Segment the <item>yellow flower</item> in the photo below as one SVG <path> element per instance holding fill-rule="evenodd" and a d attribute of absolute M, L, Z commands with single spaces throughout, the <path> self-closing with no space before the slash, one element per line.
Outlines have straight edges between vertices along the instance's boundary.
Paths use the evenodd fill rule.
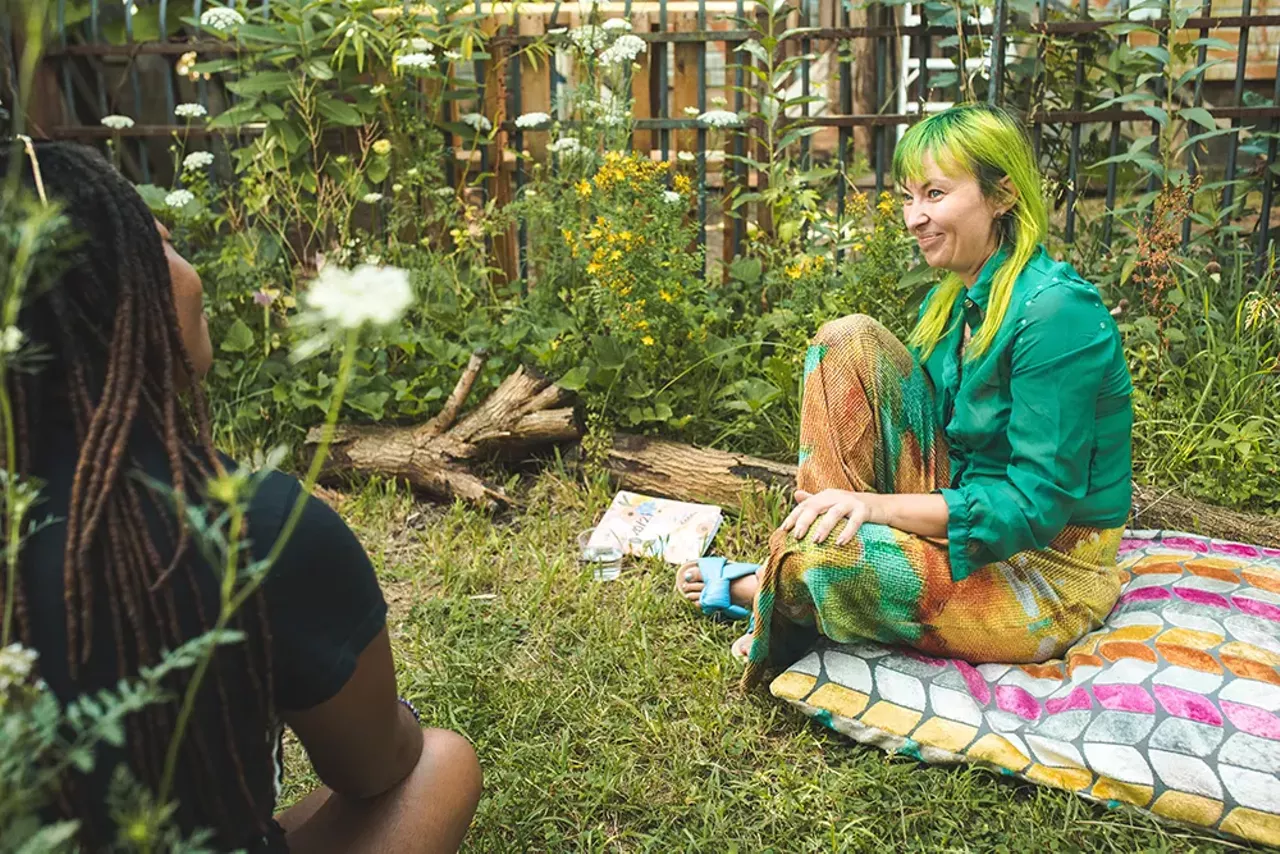
<path fill-rule="evenodd" d="M 642 319 L 636 322 L 636 328 L 641 330 L 648 329 L 649 323 L 646 319 Z"/>
<path fill-rule="evenodd" d="M 553 339 L 550 343 L 550 347 L 553 351 L 558 349 L 560 345 L 559 338 Z"/>
<path fill-rule="evenodd" d="M 659 297 L 664 301 L 671 304 L 674 300 L 674 296 L 670 293 L 664 289 L 660 289 L 659 293 Z"/>
<path fill-rule="evenodd" d="M 587 180 L 581 180 L 574 186 L 579 197 L 583 199 L 589 198 L 592 193 L 592 186 Z"/>
<path fill-rule="evenodd" d="M 622 259 L 622 251 L 614 249 L 609 255 L 609 259 L 614 261 Z"/>
<path fill-rule="evenodd" d="M 851 247 L 852 251 L 859 252 L 863 250 L 863 244 L 860 242 L 855 242 Z"/>
<path fill-rule="evenodd" d="M 574 241 L 574 236 L 572 231 L 568 229 L 562 229 L 561 232 L 563 238 L 566 244 L 572 245 Z"/>
<path fill-rule="evenodd" d="M 792 265 L 785 268 L 785 274 L 790 278 L 794 280 L 799 279 L 802 275 L 804 271 L 802 265 L 796 264 L 798 265 Z"/>
<path fill-rule="evenodd" d="M 392 146 L 390 141 L 386 139 L 381 139 L 372 144 L 372 150 L 376 155 L 384 157 L 388 155 L 391 151 Z"/>
<path fill-rule="evenodd" d="M 687 175 L 679 174 L 673 178 L 673 184 L 676 191 L 684 195 L 688 195 L 692 190 L 692 181 Z"/>
<path fill-rule="evenodd" d="M 590 262 L 586 268 L 586 272 L 591 275 L 595 275 L 599 273 L 602 269 L 602 265 L 595 262 Z"/>
<path fill-rule="evenodd" d="M 641 338 L 641 342 L 646 346 L 654 346 L 655 340 L 651 336 L 646 335 Z"/>

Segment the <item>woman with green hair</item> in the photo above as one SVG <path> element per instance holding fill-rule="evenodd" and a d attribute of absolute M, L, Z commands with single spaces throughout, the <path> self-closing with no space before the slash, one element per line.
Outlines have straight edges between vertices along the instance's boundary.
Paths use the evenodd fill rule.
<path fill-rule="evenodd" d="M 680 568 L 676 586 L 685 597 L 705 605 L 722 593 L 728 607 L 754 605 L 755 628 L 734 647 L 749 658 L 744 682 L 758 681 L 766 664 L 787 664 L 821 634 L 839 642 L 866 639 L 911 646 L 925 653 L 977 662 L 1036 662 L 1057 656 L 1106 617 L 1120 594 L 1116 555 L 1131 501 L 1131 385 L 1118 330 L 1095 288 L 1044 250 L 1048 216 L 1034 155 L 1022 127 L 1006 111 L 970 103 L 930 116 L 908 130 L 894 152 L 893 178 L 902 195 L 905 221 L 928 265 L 946 272 L 926 300 L 906 345 L 868 316 L 852 316 L 828 323 L 818 333 L 807 354 L 802 404 L 797 505 L 771 539 L 769 558 L 759 572 L 729 570 L 711 558 Z"/>

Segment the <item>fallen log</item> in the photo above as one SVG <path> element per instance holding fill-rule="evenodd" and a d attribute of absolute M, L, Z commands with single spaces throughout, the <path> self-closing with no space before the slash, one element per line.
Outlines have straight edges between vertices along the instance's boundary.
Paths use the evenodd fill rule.
<path fill-rule="evenodd" d="M 484 351 L 474 353 L 440 412 L 424 425 L 405 427 L 367 426 L 338 426 L 321 477 L 355 472 L 376 473 L 404 479 L 416 488 L 444 501 L 460 497 L 488 508 L 505 507 L 511 502 L 501 486 L 490 484 L 470 470 L 480 460 L 524 454 L 536 446 L 578 439 L 583 430 L 569 402 L 572 395 L 521 367 L 505 379 L 487 399 L 460 420 L 456 421 L 488 356 Z M 312 445 L 320 441 L 320 428 L 312 428 L 306 440 Z"/>
<path fill-rule="evenodd" d="M 780 488 L 789 495 L 794 490 L 796 466 L 755 457 L 633 435 L 617 434 L 604 465 L 622 487 L 644 493 L 682 500 L 717 504 L 730 509 L 740 507 L 745 493 L 760 493 L 770 488 Z M 1260 514 L 1228 510 L 1174 494 L 1134 484 L 1134 510 L 1129 527 L 1187 531 L 1223 539 L 1280 547 L 1280 519 Z"/>
<path fill-rule="evenodd" d="M 484 459 L 515 459 L 540 446 L 580 440 L 583 430 L 571 404 L 573 395 L 520 367 L 463 420 L 456 422 L 487 356 L 479 351 L 471 359 L 439 414 L 423 425 L 406 427 L 342 426 L 336 430 L 324 476 L 355 472 L 374 473 L 402 478 L 416 488 L 445 501 L 459 497 L 489 508 L 504 507 L 512 502 L 501 487 L 487 483 L 470 469 L 473 464 Z M 732 511 L 740 507 L 745 493 L 759 493 L 775 487 L 789 494 L 794 490 L 796 466 L 748 455 L 698 447 L 672 441 L 617 433 L 603 464 L 623 488 L 676 499 L 718 504 Z M 1129 527 L 1188 531 L 1223 539 L 1280 547 L 1280 518 L 1217 507 L 1167 491 L 1134 484 L 1134 508 Z M 319 441 L 318 427 L 308 434 L 308 443 Z"/>

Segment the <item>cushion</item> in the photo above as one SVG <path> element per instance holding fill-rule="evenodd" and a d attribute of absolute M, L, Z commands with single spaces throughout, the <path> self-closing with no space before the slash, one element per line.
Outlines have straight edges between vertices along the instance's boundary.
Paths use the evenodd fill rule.
<path fill-rule="evenodd" d="M 1158 816 L 1263 843 L 1280 845 L 1280 551 L 1175 532 L 1127 531 L 1119 559 L 1126 580 L 1119 601 L 1101 628 L 1085 636 L 1061 658 L 1038 664 L 976 666 L 873 643 L 838 644 L 826 641 L 774 679 L 770 690 L 825 725 L 860 742 L 934 763 L 975 762 L 1112 805 L 1129 804 Z"/>

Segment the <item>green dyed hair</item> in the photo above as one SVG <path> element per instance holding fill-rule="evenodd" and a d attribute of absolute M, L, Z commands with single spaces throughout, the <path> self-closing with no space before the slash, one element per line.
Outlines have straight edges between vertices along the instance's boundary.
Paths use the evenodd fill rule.
<path fill-rule="evenodd" d="M 1016 195 L 1008 212 L 997 221 L 999 243 L 1008 245 L 1011 251 L 994 276 L 986 315 L 967 348 L 966 359 L 975 357 L 988 350 L 1005 317 L 1015 281 L 1047 234 L 1048 216 L 1035 155 L 1024 129 L 1011 114 L 997 107 L 974 103 L 957 105 L 927 118 L 908 129 L 894 151 L 892 177 L 897 185 L 924 180 L 924 163 L 928 157 L 949 177 L 969 176 L 977 180 L 985 199 L 1007 201 L 1007 192 L 1000 184 L 1007 176 Z M 909 344 L 925 359 L 944 335 L 954 305 L 965 285 L 958 274 L 951 272 L 943 280 L 909 338 Z"/>

